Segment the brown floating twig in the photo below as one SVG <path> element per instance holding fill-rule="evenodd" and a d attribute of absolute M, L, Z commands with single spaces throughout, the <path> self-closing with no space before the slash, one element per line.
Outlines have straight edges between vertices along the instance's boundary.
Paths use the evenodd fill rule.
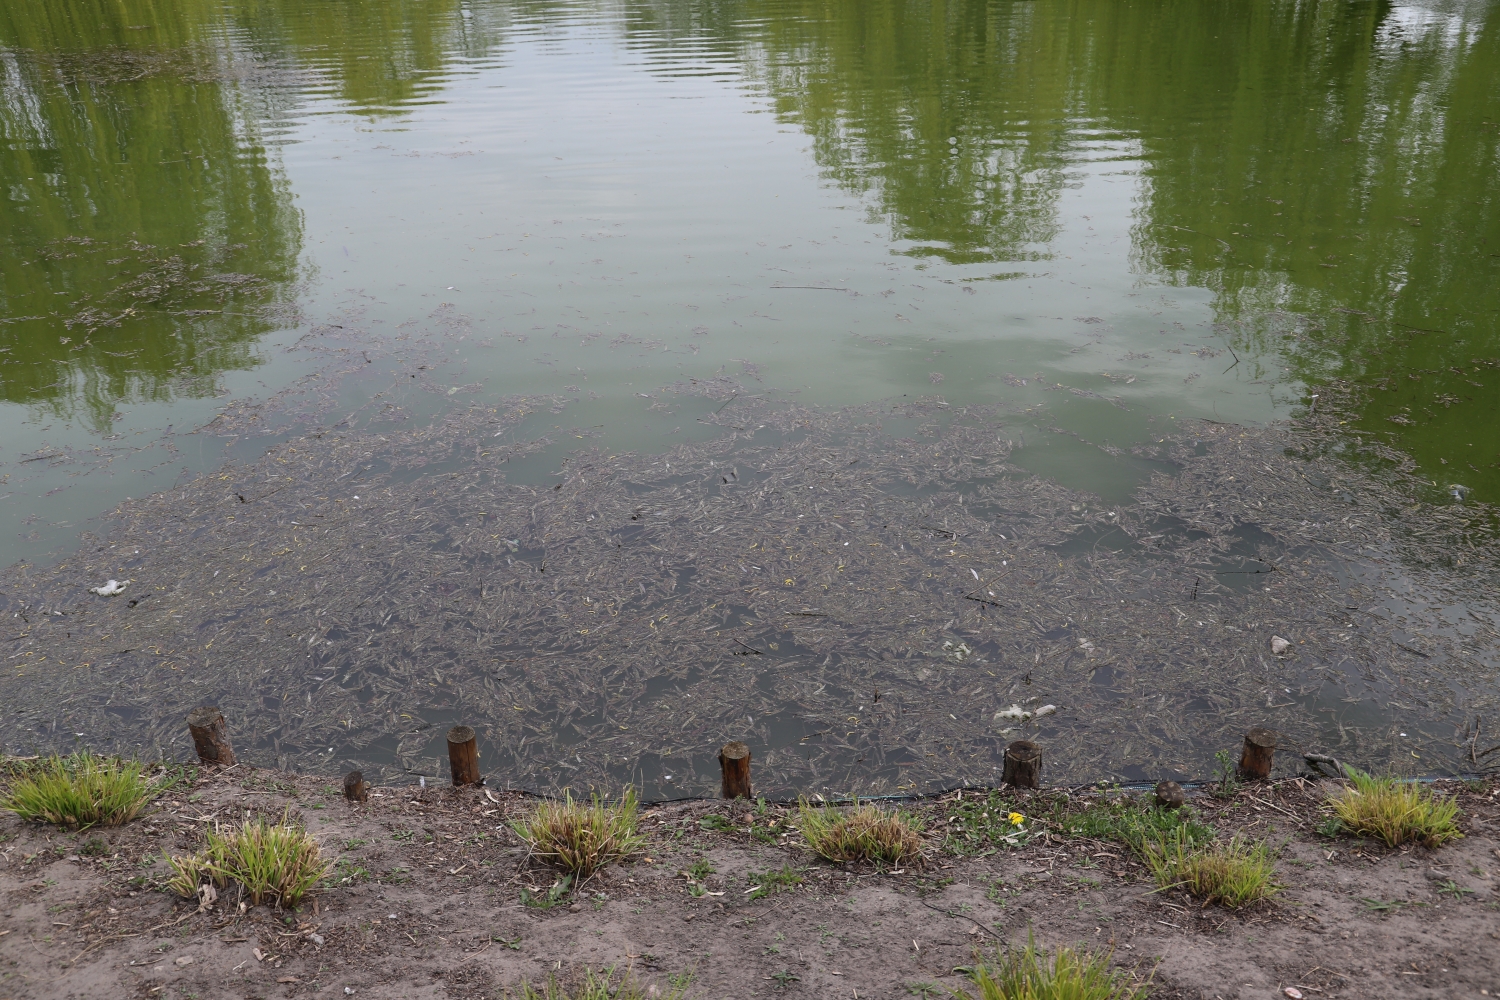
<path fill-rule="evenodd" d="M 734 741 L 724 745 L 719 754 L 722 773 L 722 797 L 728 799 L 741 798 L 752 799 L 750 767 L 751 763 L 751 750 L 744 742 Z"/>
<path fill-rule="evenodd" d="M 480 785 L 483 779 L 480 772 L 476 733 L 471 727 L 460 725 L 450 729 L 447 735 L 448 749 L 452 781 L 455 786 Z"/>
<path fill-rule="evenodd" d="M 202 706 L 191 711 L 186 718 L 198 757 L 204 765 L 229 767 L 237 762 L 227 734 L 227 725 L 221 711 L 215 706 Z"/>

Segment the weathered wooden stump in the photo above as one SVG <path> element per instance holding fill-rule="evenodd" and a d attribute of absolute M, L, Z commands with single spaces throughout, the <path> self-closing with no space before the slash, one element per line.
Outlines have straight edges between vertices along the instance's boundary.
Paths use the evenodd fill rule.
<path fill-rule="evenodd" d="M 450 729 L 447 735 L 448 748 L 452 781 L 455 786 L 477 785 L 482 783 L 475 731 L 471 727 L 460 725 Z"/>
<path fill-rule="evenodd" d="M 349 802 L 366 802 L 368 798 L 368 792 L 370 785 L 363 777 L 362 772 L 356 770 L 347 774 L 344 780 L 344 794 Z"/>
<path fill-rule="evenodd" d="M 1027 740 L 1016 740 L 1008 744 L 1004 751 L 1003 782 L 1012 786 L 1035 789 L 1039 789 L 1042 766 L 1042 748 L 1037 744 Z"/>
<path fill-rule="evenodd" d="M 1277 733 L 1270 729 L 1262 727 L 1254 727 L 1246 733 L 1238 773 L 1241 780 L 1264 780 L 1269 777 L 1273 762 L 1274 751 L 1276 747 Z"/>
<path fill-rule="evenodd" d="M 752 799 L 751 772 L 751 750 L 744 742 L 733 741 L 724 745 L 719 753 L 722 775 L 722 796 L 727 799 L 741 798 Z"/>
<path fill-rule="evenodd" d="M 202 706 L 191 711 L 186 718 L 198 757 L 204 765 L 227 767 L 236 764 L 236 758 L 231 746 L 227 732 L 227 725 L 221 711 L 215 706 Z"/>
<path fill-rule="evenodd" d="M 1174 781 L 1162 780 L 1155 787 L 1155 801 L 1158 808 L 1171 809 L 1177 809 L 1185 803 L 1185 793 L 1180 784 Z"/>

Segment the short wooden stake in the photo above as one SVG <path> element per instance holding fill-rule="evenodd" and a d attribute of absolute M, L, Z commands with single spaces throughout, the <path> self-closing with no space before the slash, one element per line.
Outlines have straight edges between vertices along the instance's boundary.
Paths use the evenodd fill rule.
<path fill-rule="evenodd" d="M 1185 803 L 1185 793 L 1180 784 L 1174 781 L 1162 780 L 1155 786 L 1155 800 L 1157 807 L 1165 809 L 1177 809 Z"/>
<path fill-rule="evenodd" d="M 1018 787 L 1039 789 L 1042 766 L 1042 751 L 1039 745 L 1027 740 L 1017 740 L 1008 744 L 1004 752 L 1003 783 Z"/>
<path fill-rule="evenodd" d="M 1261 727 L 1256 727 L 1248 731 L 1245 735 L 1241 759 L 1238 770 L 1241 780 L 1264 780 L 1269 777 L 1272 766 L 1277 737 L 1276 731 Z"/>
<path fill-rule="evenodd" d="M 448 748 L 452 781 L 455 786 L 477 785 L 482 783 L 482 778 L 480 773 L 476 734 L 471 727 L 460 725 L 450 729 L 447 735 Z"/>
<path fill-rule="evenodd" d="M 368 792 L 370 785 L 363 777 L 362 772 L 357 770 L 349 773 L 344 780 L 344 793 L 349 802 L 366 802 L 368 798 Z"/>
<path fill-rule="evenodd" d="M 722 746 L 719 756 L 722 774 L 722 796 L 727 799 L 742 798 L 749 799 L 753 797 L 751 783 L 751 750 L 744 742 L 733 741 Z"/>
<path fill-rule="evenodd" d="M 227 725 L 221 711 L 215 706 L 202 706 L 191 711 L 186 718 L 198 757 L 204 765 L 228 767 L 237 763 L 227 733 Z"/>

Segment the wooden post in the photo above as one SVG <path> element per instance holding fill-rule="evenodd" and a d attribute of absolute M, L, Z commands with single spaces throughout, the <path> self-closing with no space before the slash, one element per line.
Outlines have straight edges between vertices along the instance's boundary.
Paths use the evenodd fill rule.
<path fill-rule="evenodd" d="M 1040 745 L 1027 740 L 1016 740 L 1008 744 L 1004 751 L 1003 782 L 1012 786 L 1035 789 L 1039 789 L 1042 764 L 1042 751 Z"/>
<path fill-rule="evenodd" d="M 344 780 L 344 794 L 349 802 L 366 802 L 368 798 L 368 791 L 370 784 L 364 780 L 362 773 L 357 770 L 349 773 Z"/>
<path fill-rule="evenodd" d="M 751 783 L 751 750 L 744 742 L 733 741 L 722 746 L 719 756 L 722 774 L 722 796 L 727 799 L 742 798 L 749 799 L 753 797 Z"/>
<path fill-rule="evenodd" d="M 1177 809 L 1185 803 L 1185 794 L 1180 784 L 1174 781 L 1162 780 L 1155 787 L 1155 801 L 1158 808 L 1171 809 Z"/>
<path fill-rule="evenodd" d="M 1254 727 L 1245 734 L 1241 760 L 1238 769 L 1241 780 L 1263 780 L 1268 778 L 1271 771 L 1277 736 L 1275 731 L 1261 727 Z"/>
<path fill-rule="evenodd" d="M 202 706 L 191 711 L 186 718 L 198 757 L 204 765 L 229 767 L 237 762 L 227 734 L 227 725 L 221 711 L 215 706 Z"/>
<path fill-rule="evenodd" d="M 476 734 L 471 727 L 461 725 L 451 728 L 447 735 L 448 748 L 452 781 L 455 786 L 477 785 L 482 783 L 479 765 Z"/>

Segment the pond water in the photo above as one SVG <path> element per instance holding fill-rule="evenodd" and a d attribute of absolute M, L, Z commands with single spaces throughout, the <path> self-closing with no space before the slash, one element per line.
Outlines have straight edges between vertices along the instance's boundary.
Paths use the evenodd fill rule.
<path fill-rule="evenodd" d="M 247 466 L 310 431 L 366 432 L 546 399 L 503 427 L 509 486 L 551 485 L 575 447 L 650 457 L 735 435 L 716 414 L 735 400 L 825 414 L 883 406 L 890 438 L 935 439 L 933 407 L 985 407 L 1009 477 L 1031 475 L 1104 506 L 1141 502 L 1142 488 L 1192 454 L 1152 452 L 1194 420 L 1265 427 L 1341 402 L 1330 448 L 1388 448 L 1431 493 L 1413 502 L 1483 506 L 1500 494 L 1500 20 L 1494 3 L 1270 3 L 1237 9 L 1175 2 L 947 2 L 512 3 L 482 0 L 39 2 L 0 10 L 0 218 L 0 560 L 15 581 L 46 570 L 81 593 L 65 562 L 125 504 L 198 481 L 228 461 Z M 1495 663 L 1488 646 L 1442 684 L 1459 694 L 1430 716 L 1458 728 Z M 371 750 L 375 723 L 336 760 L 417 770 L 419 753 Z M 1488 594 L 1492 564 L 1452 560 L 1458 593 Z M 55 719 L 6 723 L 16 744 L 78 728 Z M 1250 525 L 1224 525 L 1223 551 L 1266 556 Z M 1173 773 L 1202 775 L 1214 733 L 1196 735 Z M 47 680 L 17 672 L 11 696 L 44 707 Z M 1061 555 L 1086 559 L 1114 543 L 1080 534 Z M 107 737 L 143 746 L 132 709 Z M 1323 553 L 1346 583 L 1366 564 Z M 1382 702 L 1370 718 L 1395 732 L 1399 711 Z M 668 399 L 663 386 L 725 385 Z M 1114 774 L 1094 757 L 1074 777 Z M 442 466 L 464 475 L 480 451 Z M 1488 612 L 1449 604 L 1455 621 Z"/>

